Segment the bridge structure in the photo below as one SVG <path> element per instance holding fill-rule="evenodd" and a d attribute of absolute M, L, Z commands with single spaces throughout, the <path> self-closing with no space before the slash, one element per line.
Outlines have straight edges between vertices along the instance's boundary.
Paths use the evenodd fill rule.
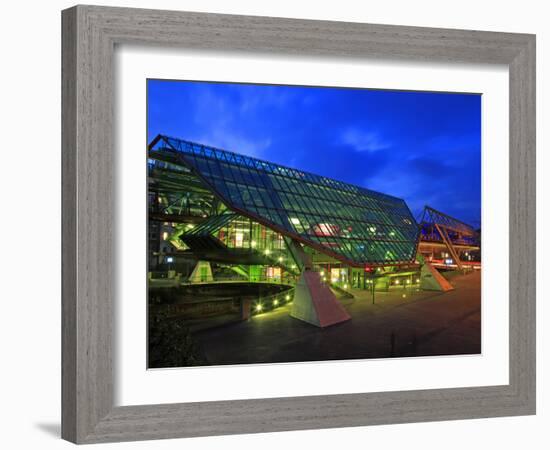
<path fill-rule="evenodd" d="M 419 252 L 433 264 L 441 266 L 456 266 L 460 271 L 468 266 L 480 266 L 480 233 L 471 226 L 459 220 L 433 208 L 426 206 L 423 211 L 419 224 L 420 231 L 419 240 Z"/>

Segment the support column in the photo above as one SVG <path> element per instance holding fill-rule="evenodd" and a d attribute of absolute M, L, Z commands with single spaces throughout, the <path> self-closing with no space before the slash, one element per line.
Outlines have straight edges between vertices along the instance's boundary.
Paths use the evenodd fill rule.
<path fill-rule="evenodd" d="M 191 274 L 188 281 L 192 283 L 210 282 L 214 281 L 211 267 L 210 262 L 206 261 L 201 261 L 199 260 L 196 265 Z"/>
<path fill-rule="evenodd" d="M 439 272 L 432 264 L 428 262 L 424 262 L 421 269 L 420 278 L 420 288 L 424 290 L 448 291 L 454 289 L 450 282 L 442 276 Z"/>
<path fill-rule="evenodd" d="M 334 294 L 326 284 L 322 282 L 321 278 L 319 273 L 306 269 L 302 274 L 295 288 L 294 298 L 291 311 L 291 316 L 311 324 L 323 328 L 352 319 L 347 312 L 337 299 Z"/>
<path fill-rule="evenodd" d="M 311 259 L 305 252 L 299 242 L 293 240 L 293 245 L 297 255 L 300 259 L 303 266 L 303 270 L 301 275 L 295 288 L 295 292 L 290 315 L 293 317 L 311 324 L 323 328 L 352 319 L 347 312 L 336 298 L 334 294 L 326 284 L 322 282 L 320 274 L 313 270 L 313 265 Z"/>
<path fill-rule="evenodd" d="M 459 270 L 462 270 L 463 268 L 459 255 L 454 248 L 445 228 L 436 224 L 435 226 L 443 240 L 447 248 Z"/>

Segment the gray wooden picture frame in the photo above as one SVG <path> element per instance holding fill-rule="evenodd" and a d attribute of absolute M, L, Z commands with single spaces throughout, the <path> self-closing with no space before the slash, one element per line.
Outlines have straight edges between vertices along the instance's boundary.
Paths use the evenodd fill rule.
<path fill-rule="evenodd" d="M 85 443 L 264 432 L 535 414 L 535 35 L 242 16 L 88 6 L 76 6 L 62 12 L 62 438 L 78 443 Z M 114 170 L 113 55 L 116 44 L 130 43 L 196 49 L 355 58 L 385 58 L 430 61 L 505 64 L 509 69 L 510 204 L 509 355 L 509 384 L 497 386 L 226 401 L 114 407 L 112 350 L 114 299 Z"/>

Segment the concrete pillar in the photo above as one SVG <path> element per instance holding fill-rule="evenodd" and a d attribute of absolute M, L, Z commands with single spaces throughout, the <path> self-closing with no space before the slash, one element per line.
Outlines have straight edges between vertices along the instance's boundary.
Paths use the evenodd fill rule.
<path fill-rule="evenodd" d="M 241 299 L 240 304 L 240 310 L 241 320 L 245 321 L 249 319 L 250 317 L 250 306 L 251 302 L 250 299 Z"/>
<path fill-rule="evenodd" d="M 305 270 L 302 274 L 295 288 L 295 293 L 290 316 L 322 328 L 346 321 L 352 319 L 327 285 L 321 281 L 320 273 L 310 270 Z"/>
<path fill-rule="evenodd" d="M 420 276 L 420 288 L 424 290 L 448 291 L 454 289 L 450 282 L 443 277 L 435 267 L 433 267 L 431 263 L 425 262 L 422 266 Z"/>
<path fill-rule="evenodd" d="M 196 265 L 191 274 L 188 281 L 191 283 L 210 282 L 214 281 L 211 267 L 209 261 L 201 261 L 199 260 Z"/>

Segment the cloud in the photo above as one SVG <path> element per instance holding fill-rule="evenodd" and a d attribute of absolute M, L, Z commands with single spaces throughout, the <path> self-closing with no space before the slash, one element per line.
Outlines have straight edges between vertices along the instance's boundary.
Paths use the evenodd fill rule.
<path fill-rule="evenodd" d="M 232 131 L 221 128 L 218 128 L 207 135 L 200 136 L 194 140 L 199 143 L 253 157 L 264 158 L 265 152 L 270 147 L 272 142 L 270 138 L 256 139 L 249 139 L 241 135 L 233 133 Z"/>
<path fill-rule="evenodd" d="M 392 195 L 404 199 L 415 217 L 419 217 L 425 205 L 428 205 L 475 226 L 479 226 L 480 196 L 478 187 L 473 183 L 464 185 L 460 173 L 448 170 L 442 171 L 436 166 L 419 170 L 418 164 L 421 160 L 415 159 L 412 164 L 405 162 L 384 168 L 364 180 L 363 185 L 370 189 Z"/>
<path fill-rule="evenodd" d="M 343 144 L 350 146 L 357 152 L 374 152 L 392 147 L 390 143 L 382 139 L 378 132 L 367 131 L 355 128 L 348 128 L 341 134 L 341 140 Z"/>
<path fill-rule="evenodd" d="M 405 163 L 409 171 L 421 176 L 428 182 L 435 178 L 446 178 L 453 174 L 451 170 L 453 166 L 448 164 L 443 158 L 439 158 L 437 154 L 430 157 L 415 157 L 408 159 Z"/>
<path fill-rule="evenodd" d="M 238 89 L 240 107 L 239 105 L 238 109 L 241 114 L 252 114 L 261 113 L 266 110 L 274 109 L 284 109 L 295 100 L 295 96 L 288 90 L 282 90 L 275 86 L 267 86 L 261 85 L 259 86 L 249 85 L 247 90 Z"/>
<path fill-rule="evenodd" d="M 254 132 L 242 126 L 252 109 L 257 108 L 253 96 L 241 95 L 239 91 L 236 96 L 232 96 L 227 93 L 221 94 L 217 91 L 220 87 L 216 85 L 202 85 L 193 92 L 192 104 L 186 105 L 185 110 L 186 114 L 181 116 L 182 120 L 189 121 L 194 124 L 185 135 L 186 139 L 199 143 L 254 157 L 262 158 L 272 143 L 272 139 L 268 134 L 261 132 Z M 235 106 L 235 104 L 248 104 L 244 112 Z M 246 96 L 248 100 L 242 100 Z"/>
<path fill-rule="evenodd" d="M 434 151 L 441 152 L 455 152 L 474 151 L 478 153 L 481 146 L 481 134 L 478 132 L 470 132 L 466 133 L 454 132 L 455 133 L 439 134 L 427 140 L 427 148 Z"/>

